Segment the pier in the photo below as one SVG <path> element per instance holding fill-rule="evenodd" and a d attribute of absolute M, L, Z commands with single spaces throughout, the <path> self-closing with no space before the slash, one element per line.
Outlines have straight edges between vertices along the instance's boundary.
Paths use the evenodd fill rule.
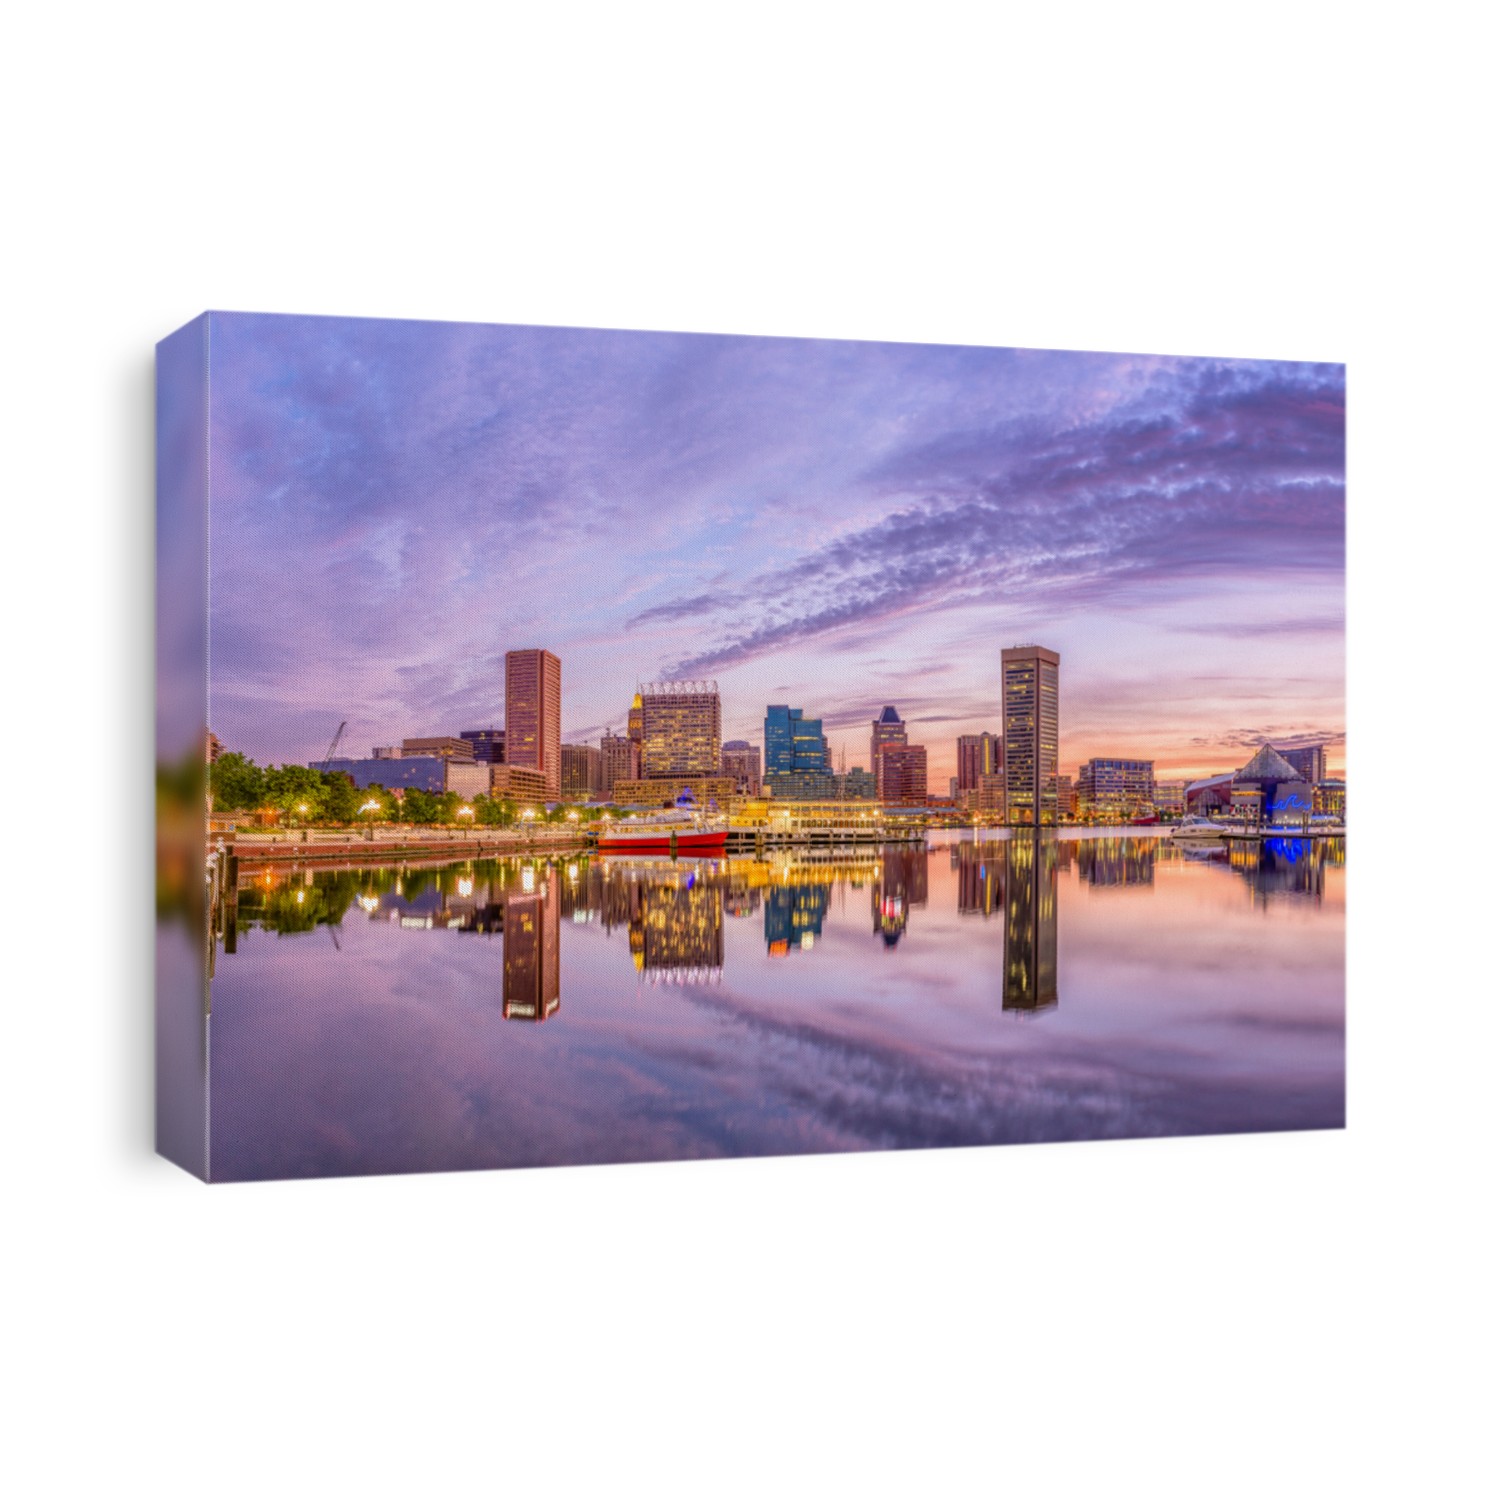
<path fill-rule="evenodd" d="M 782 849 L 832 849 L 898 843 L 924 843 L 927 831 L 926 812 L 905 812 L 871 803 L 822 802 L 752 803 L 730 815 L 726 845 L 728 852 L 761 854 Z"/>
<path fill-rule="evenodd" d="M 435 829 L 408 827 L 341 830 L 311 829 L 268 832 L 240 830 L 233 835 L 229 851 L 239 859 L 260 862 L 317 863 L 424 858 L 440 855 L 471 858 L 582 851 L 590 847 L 587 837 L 576 825 L 528 824 L 509 828 Z"/>

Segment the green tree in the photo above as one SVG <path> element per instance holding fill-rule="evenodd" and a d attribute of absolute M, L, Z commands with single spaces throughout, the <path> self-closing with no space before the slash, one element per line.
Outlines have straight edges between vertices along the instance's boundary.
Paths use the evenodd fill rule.
<path fill-rule="evenodd" d="M 404 793 L 401 806 L 403 820 L 410 823 L 427 825 L 437 821 L 440 809 L 439 799 L 432 794 L 416 788 L 407 788 Z"/>
<path fill-rule="evenodd" d="M 348 824 L 358 821 L 358 808 L 362 799 L 347 773 L 329 772 L 322 775 L 323 784 L 319 796 L 319 816 L 325 821 L 336 824 Z"/>
<path fill-rule="evenodd" d="M 224 752 L 210 767 L 210 787 L 216 809 L 226 811 L 254 809 L 263 806 L 266 790 L 266 772 L 254 762 L 238 752 Z"/>
<path fill-rule="evenodd" d="M 267 770 L 264 777 L 264 792 L 265 804 L 277 808 L 285 814 L 307 821 L 319 816 L 325 779 L 318 770 L 306 766 L 285 764 Z"/>
<path fill-rule="evenodd" d="M 445 825 L 452 825 L 465 820 L 460 820 L 458 816 L 458 809 L 463 803 L 457 792 L 453 791 L 446 791 L 438 799 L 438 808 L 437 821 Z"/>
<path fill-rule="evenodd" d="M 474 799 L 475 821 L 482 826 L 508 826 L 515 821 L 516 810 L 514 802 L 504 799 L 483 795 Z"/>
<path fill-rule="evenodd" d="M 399 804 L 391 791 L 379 784 L 374 784 L 357 793 L 356 817 L 361 823 L 368 822 L 395 821 L 399 813 Z M 368 810 L 371 803 L 375 806 Z"/>

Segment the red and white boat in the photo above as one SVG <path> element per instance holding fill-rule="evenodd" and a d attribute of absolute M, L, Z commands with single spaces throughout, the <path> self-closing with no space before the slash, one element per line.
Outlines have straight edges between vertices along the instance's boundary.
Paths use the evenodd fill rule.
<path fill-rule="evenodd" d="M 597 848 L 604 853 L 672 853 L 684 855 L 723 854 L 727 836 L 727 819 L 715 813 L 705 813 L 679 800 L 679 806 L 627 816 L 604 825 L 598 829 Z"/>

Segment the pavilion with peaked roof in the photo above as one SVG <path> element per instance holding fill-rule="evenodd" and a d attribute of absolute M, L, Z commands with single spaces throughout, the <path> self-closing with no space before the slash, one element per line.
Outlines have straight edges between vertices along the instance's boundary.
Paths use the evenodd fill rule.
<path fill-rule="evenodd" d="M 1299 773 L 1270 743 L 1266 741 L 1236 777 L 1236 782 L 1262 781 L 1293 782 L 1301 780 Z"/>
<path fill-rule="evenodd" d="M 1251 822 L 1301 824 L 1314 809 L 1314 789 L 1294 766 L 1268 742 L 1264 742 L 1242 769 L 1191 783 L 1185 790 L 1185 803 L 1190 811 L 1202 814 L 1229 811 Z"/>
<path fill-rule="evenodd" d="M 1314 802 L 1313 786 L 1267 741 L 1234 777 L 1231 798 L 1233 809 L 1256 823 L 1287 824 L 1302 824 L 1312 815 Z"/>

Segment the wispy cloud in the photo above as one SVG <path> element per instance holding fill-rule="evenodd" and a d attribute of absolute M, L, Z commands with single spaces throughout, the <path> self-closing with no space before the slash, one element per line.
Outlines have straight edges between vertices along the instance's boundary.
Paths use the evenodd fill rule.
<path fill-rule="evenodd" d="M 546 643 L 564 658 L 564 730 L 571 738 L 621 720 L 636 681 L 671 675 L 719 677 L 728 721 L 757 723 L 765 703 L 797 694 L 832 727 L 856 730 L 894 693 L 908 719 L 939 727 L 996 714 L 994 663 L 1005 630 L 1074 638 L 1069 684 L 1087 675 L 1090 722 L 1119 708 L 1160 724 L 1169 686 L 1202 681 L 1207 722 L 1229 721 L 1237 685 L 1269 719 L 1302 713 L 1245 663 L 1251 642 L 1281 640 L 1291 653 L 1277 665 L 1287 691 L 1315 691 L 1342 671 L 1336 589 L 1343 569 L 1343 377 L 1339 366 L 325 319 L 216 317 L 211 451 L 212 685 L 215 730 L 262 760 L 319 755 L 342 718 L 353 745 L 500 721 L 505 649 Z M 1139 643 L 1141 680 L 1107 682 L 1101 667 L 1114 640 Z"/>

